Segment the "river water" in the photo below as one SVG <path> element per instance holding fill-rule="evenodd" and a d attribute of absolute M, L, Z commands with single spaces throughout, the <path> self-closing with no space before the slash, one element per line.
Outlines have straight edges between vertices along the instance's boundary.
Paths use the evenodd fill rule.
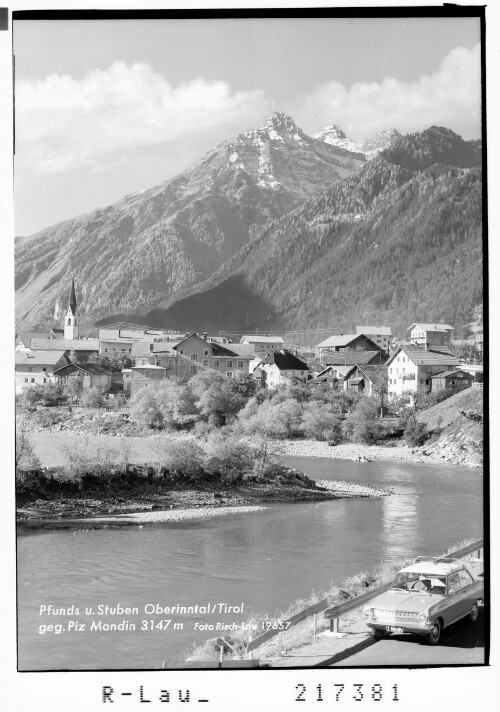
<path fill-rule="evenodd" d="M 216 630 L 217 623 L 240 624 L 253 613 L 276 615 L 296 599 L 324 589 L 361 570 L 370 570 L 381 561 L 436 552 L 465 539 L 482 537 L 482 471 L 452 466 L 394 463 L 361 463 L 328 459 L 289 457 L 287 463 L 313 477 L 375 484 L 393 489 L 397 494 L 383 498 L 272 505 L 262 512 L 195 521 L 116 529 L 86 530 L 80 523 L 73 529 L 21 530 L 18 539 L 18 645 L 20 670 L 155 669 L 167 661 L 182 661 L 192 644 L 223 633 Z M 211 613 L 148 613 L 153 606 L 209 606 Z M 99 605 L 113 607 L 137 607 L 138 614 L 97 615 Z M 127 622 L 137 627 L 123 630 L 91 630 L 92 623 L 105 624 Z M 40 613 L 40 606 L 62 608 L 78 607 L 67 615 Z M 195 626 L 206 622 L 214 626 L 214 631 L 203 631 Z M 40 633 L 40 624 L 63 627 Z M 161 620 L 171 620 L 166 628 L 156 627 Z"/>

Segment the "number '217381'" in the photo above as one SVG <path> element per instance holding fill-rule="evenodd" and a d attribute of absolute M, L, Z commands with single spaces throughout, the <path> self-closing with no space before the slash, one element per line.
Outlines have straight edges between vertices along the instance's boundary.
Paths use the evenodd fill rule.
<path fill-rule="evenodd" d="M 308 695 L 306 685 L 302 684 L 298 684 L 294 687 L 298 694 L 295 699 L 296 702 L 321 702 L 328 699 L 338 702 L 349 698 L 357 702 L 367 701 L 370 702 L 380 702 L 384 699 L 386 701 L 399 702 L 398 689 L 398 685 L 394 684 L 383 689 L 381 685 L 376 683 L 372 685 L 360 684 L 347 685 L 338 683 L 323 689 L 323 685 L 319 684 L 314 688 L 314 698 Z"/>

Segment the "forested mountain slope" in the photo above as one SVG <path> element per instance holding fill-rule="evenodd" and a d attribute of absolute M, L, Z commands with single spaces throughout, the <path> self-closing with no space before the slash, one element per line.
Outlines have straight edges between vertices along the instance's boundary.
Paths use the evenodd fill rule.
<path fill-rule="evenodd" d="M 165 303 L 149 315 L 153 320 L 194 329 L 276 328 L 303 329 L 331 326 L 349 332 L 355 324 L 390 324 L 401 333 L 414 320 L 448 322 L 455 326 L 455 336 L 464 335 L 475 308 L 482 301 L 482 213 L 481 152 L 473 143 L 464 141 L 448 129 L 433 127 L 425 132 L 401 137 L 396 144 L 371 161 L 358 173 L 308 200 L 294 211 L 273 222 L 257 237 L 226 263 L 202 289 L 175 303 Z"/>

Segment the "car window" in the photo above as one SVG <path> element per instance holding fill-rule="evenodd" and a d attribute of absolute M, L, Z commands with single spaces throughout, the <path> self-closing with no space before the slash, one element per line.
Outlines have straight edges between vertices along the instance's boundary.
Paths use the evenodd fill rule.
<path fill-rule="evenodd" d="M 473 579 L 469 572 L 468 571 L 464 569 L 459 572 L 459 576 L 460 580 L 462 586 L 466 586 L 471 584 L 472 582 L 473 584 Z"/>
<path fill-rule="evenodd" d="M 451 574 L 448 578 L 448 593 L 452 593 L 458 590 L 462 587 L 458 573 L 454 573 L 456 574 Z"/>

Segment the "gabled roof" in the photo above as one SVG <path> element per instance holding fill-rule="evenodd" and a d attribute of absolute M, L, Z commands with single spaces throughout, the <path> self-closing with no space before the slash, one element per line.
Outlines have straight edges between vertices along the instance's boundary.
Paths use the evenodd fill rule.
<path fill-rule="evenodd" d="M 373 377 L 374 378 L 380 375 L 386 377 L 388 368 L 384 365 L 363 365 L 362 367 L 358 366 L 358 370 L 365 376 L 369 379 L 373 381 Z"/>
<path fill-rule="evenodd" d="M 99 339 L 64 339 L 56 338 L 52 339 L 46 338 L 38 338 L 32 340 L 32 344 L 31 348 L 34 350 L 64 350 L 69 351 L 73 350 L 78 351 L 99 351 Z"/>
<path fill-rule="evenodd" d="M 65 356 L 65 350 L 49 350 L 47 351 L 39 351 L 33 352 L 15 351 L 15 365 L 54 365 L 58 363 L 61 358 Z"/>
<path fill-rule="evenodd" d="M 73 370 L 79 370 L 84 372 L 90 375 L 106 375 L 111 376 L 112 372 L 99 365 L 91 364 L 73 363 L 62 367 L 55 370 L 54 373 L 57 375 L 62 375 L 62 372 Z"/>
<path fill-rule="evenodd" d="M 255 357 L 254 350 L 253 346 L 251 344 L 237 343 L 230 343 L 230 350 L 235 354 L 241 358 L 247 358 L 252 359 Z"/>
<path fill-rule="evenodd" d="M 247 341 L 248 343 L 263 344 L 271 343 L 284 344 L 284 340 L 281 336 L 265 335 L 259 335 L 255 334 L 253 335 L 243 335 L 241 338 L 241 342 Z"/>
<path fill-rule="evenodd" d="M 195 333 L 194 333 L 187 336 L 176 344 L 175 345 L 171 344 L 172 348 L 177 351 L 185 342 L 194 337 L 204 344 L 209 345 L 212 349 L 213 356 L 218 356 L 232 358 L 239 356 L 240 355 L 219 343 L 206 340 Z M 230 344 L 232 349 L 233 344 Z M 240 356 L 241 359 L 244 356 Z"/>
<path fill-rule="evenodd" d="M 23 331 L 19 331 L 16 335 L 22 342 L 26 348 L 31 348 L 31 340 L 33 339 L 50 338 L 51 332 L 37 332 Z"/>
<path fill-rule="evenodd" d="M 263 364 L 272 365 L 276 365 L 280 371 L 287 370 L 309 370 L 307 363 L 306 363 L 293 354 L 287 351 L 283 352 L 275 352 L 264 358 L 259 366 Z"/>
<path fill-rule="evenodd" d="M 317 348 L 342 347 L 348 345 L 360 336 L 360 334 L 343 334 L 341 335 L 333 335 L 317 345 Z"/>
<path fill-rule="evenodd" d="M 441 372 L 430 377 L 434 379 L 447 377 L 452 376 L 462 378 L 470 377 L 470 378 L 474 377 L 469 373 L 461 369 L 456 369 L 454 370 Z"/>
<path fill-rule="evenodd" d="M 345 350 L 345 351 L 329 354 L 322 361 L 327 365 L 340 366 L 359 365 L 368 364 L 372 362 L 379 362 L 381 358 L 381 351 L 367 351 Z"/>
<path fill-rule="evenodd" d="M 422 323 L 416 322 L 418 323 L 414 323 L 407 328 L 407 330 L 411 330 L 416 327 L 417 327 L 425 331 L 442 331 L 455 330 L 452 326 L 442 323 Z"/>
<path fill-rule="evenodd" d="M 391 336 L 392 334 L 391 327 L 381 326 L 356 326 L 356 330 L 357 334 L 364 334 L 369 336 L 372 335 L 376 335 Z"/>
<path fill-rule="evenodd" d="M 438 366 L 443 365 L 460 366 L 460 360 L 444 349 L 441 350 L 431 349 L 426 350 L 423 346 L 413 345 L 405 345 L 397 348 L 395 352 L 389 358 L 385 365 L 389 366 L 399 353 L 404 352 L 415 365 L 433 365 Z"/>

